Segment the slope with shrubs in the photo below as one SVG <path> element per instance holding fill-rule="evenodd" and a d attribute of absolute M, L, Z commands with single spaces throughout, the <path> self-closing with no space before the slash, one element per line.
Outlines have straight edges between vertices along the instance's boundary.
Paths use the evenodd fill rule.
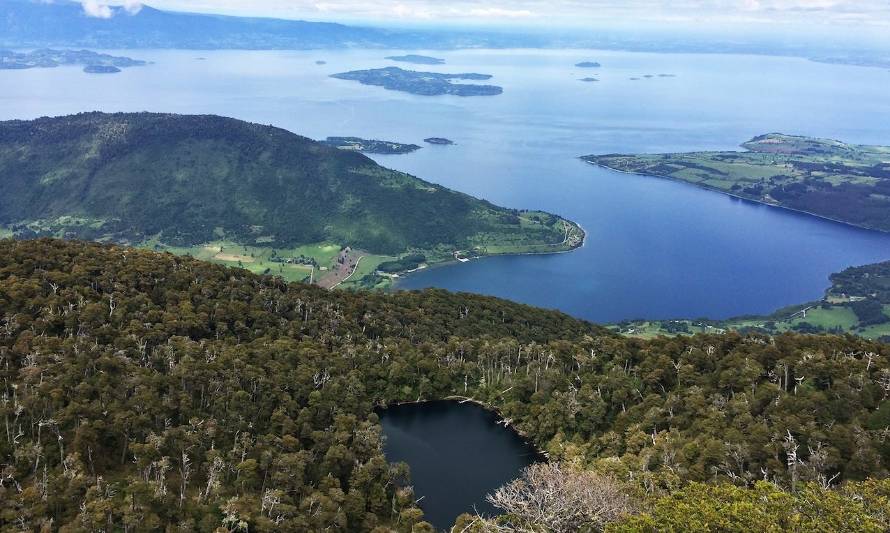
<path fill-rule="evenodd" d="M 886 477 L 890 456 L 890 360 L 887 346 L 852 337 L 788 335 L 773 337 L 734 334 L 641 340 L 623 338 L 565 315 L 486 297 L 433 291 L 394 294 L 334 293 L 167 254 L 83 242 L 0 240 L 0 526 L 9 530 L 138 531 L 171 527 L 202 531 L 428 531 L 403 468 L 385 462 L 375 407 L 392 402 L 465 396 L 493 406 L 556 460 L 618 480 L 638 493 L 667 498 L 695 482 L 732 484 L 744 490 L 763 478 L 784 488 Z M 658 508 L 633 518 L 645 526 L 661 519 Z"/>

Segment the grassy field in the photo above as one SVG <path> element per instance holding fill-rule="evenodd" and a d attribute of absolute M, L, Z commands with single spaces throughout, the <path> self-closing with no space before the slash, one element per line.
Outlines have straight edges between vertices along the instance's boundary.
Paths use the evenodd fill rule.
<path fill-rule="evenodd" d="M 555 216 L 544 213 L 531 212 L 522 214 L 518 220 L 524 232 L 500 235 L 486 234 L 472 238 L 473 246 L 467 250 L 455 250 L 452 246 L 441 245 L 431 249 L 413 249 L 402 256 L 370 254 L 362 257 L 354 274 L 337 287 L 343 289 L 373 288 L 386 289 L 392 285 L 393 278 L 377 274 L 377 268 L 381 263 L 396 260 L 405 255 L 422 254 L 427 258 L 425 266 L 454 260 L 456 251 L 461 257 L 470 257 L 502 254 L 551 253 L 571 250 L 583 242 L 584 234 L 580 227 Z M 213 241 L 199 246 L 184 247 L 168 246 L 156 240 L 143 242 L 140 247 L 189 256 L 227 266 L 247 269 L 255 273 L 280 276 L 288 281 L 317 281 L 336 264 L 342 247 L 331 243 L 320 243 L 290 248 L 279 248 L 257 245 L 244 245 L 226 240 Z M 304 264 L 287 264 L 274 259 L 300 258 L 301 262 L 314 263 L 315 267 Z M 549 244 L 536 244 L 544 232 L 552 237 Z"/>
<path fill-rule="evenodd" d="M 265 246 L 247 246 L 228 241 L 214 241 L 201 246 L 183 247 L 166 246 L 156 241 L 149 241 L 139 246 L 159 251 L 165 251 L 178 255 L 187 255 L 199 259 L 231 267 L 243 268 L 255 273 L 279 276 L 288 281 L 309 281 L 311 276 L 313 283 L 332 268 L 338 259 L 341 249 L 339 245 L 328 243 L 320 243 L 290 248 L 276 248 Z M 357 287 L 360 279 L 373 272 L 380 263 L 394 259 L 390 256 L 370 255 L 362 259 L 356 272 L 347 282 L 341 285 L 342 288 Z M 276 258 L 303 258 L 308 262 L 313 260 L 317 268 L 308 264 L 290 264 L 274 260 Z"/>
<path fill-rule="evenodd" d="M 477 214 L 488 221 L 482 225 L 488 230 L 472 235 L 460 246 L 445 243 L 426 248 L 411 248 L 401 254 L 371 254 L 356 249 L 363 256 L 355 272 L 344 283 L 330 283 L 341 288 L 368 288 L 385 289 L 392 285 L 392 277 L 378 275 L 377 268 L 381 263 L 397 260 L 416 253 L 426 257 L 425 266 L 454 260 L 455 256 L 468 257 L 503 254 L 548 253 L 567 251 L 582 245 L 585 235 L 580 226 L 552 214 L 536 211 L 512 211 L 506 212 L 482 211 Z M 134 244 L 138 247 L 188 256 L 227 266 L 245 269 L 255 273 L 279 276 L 288 281 L 309 282 L 317 283 L 327 276 L 329 280 L 343 249 L 342 245 L 326 242 L 290 247 L 277 247 L 260 236 L 255 244 L 242 244 L 227 235 L 222 227 L 213 231 L 216 239 L 199 245 L 177 246 L 166 244 L 156 237 Z M 104 220 L 64 216 L 57 219 L 32 222 L 29 227 L 40 235 L 47 234 L 59 238 L 73 238 L 69 233 L 73 226 L 93 228 L 96 240 L 115 240 L 102 232 Z M 12 236 L 11 232 L 3 230 L 0 236 Z"/>
<path fill-rule="evenodd" d="M 141 246 L 178 255 L 186 255 L 226 266 L 243 268 L 258 274 L 269 274 L 279 276 L 288 281 L 308 281 L 313 274 L 313 266 L 301 264 L 288 264 L 271 260 L 275 257 L 298 257 L 302 255 L 308 258 L 314 258 L 320 266 L 330 267 L 340 250 L 340 246 L 325 244 L 286 249 L 255 246 L 248 246 L 226 241 L 214 241 L 201 246 L 183 247 L 168 246 L 155 242 L 145 243 Z"/>
<path fill-rule="evenodd" d="M 536 253 L 551 253 L 570 250 L 576 248 L 582 244 L 585 236 L 584 232 L 578 225 L 551 215 L 534 212 L 532 213 L 523 213 L 518 216 L 520 228 L 525 231 L 515 235 L 498 235 L 494 234 L 478 235 L 471 239 L 472 245 L 471 255 L 490 255 Z M 535 243 L 528 236 L 545 231 L 552 237 L 541 244 L 539 237 Z"/>
<path fill-rule="evenodd" d="M 624 154 L 593 155 L 582 157 L 585 161 L 622 172 L 662 177 L 682 181 L 755 201 L 802 211 L 862 227 L 890 232 L 890 147 L 846 144 L 839 141 L 777 134 L 767 134 L 755 138 L 741 145 L 748 151 L 702 152 L 628 155 Z"/>
<path fill-rule="evenodd" d="M 510 231 L 477 234 L 470 239 L 471 248 L 458 251 L 453 245 L 441 244 L 429 249 L 411 249 L 400 255 L 367 254 L 363 252 L 355 272 L 337 287 L 346 289 L 365 288 L 385 289 L 392 285 L 391 277 L 378 275 L 377 270 L 381 263 L 397 260 L 407 255 L 420 254 L 427 258 L 423 266 L 454 260 L 455 252 L 464 257 L 497 254 L 558 252 L 579 246 L 583 241 L 584 234 L 580 227 L 557 216 L 539 212 L 516 212 L 516 220 L 493 224 L 488 227 L 506 226 Z M 219 239 L 192 246 L 171 246 L 155 238 L 136 243 L 138 247 L 188 256 L 226 266 L 245 269 L 255 273 L 279 276 L 288 281 L 316 283 L 334 270 L 343 249 L 342 245 L 326 242 L 290 247 L 274 247 L 272 243 L 242 244 L 223 237 L 224 231 L 220 228 L 216 232 Z M 71 226 L 89 226 L 99 231 L 106 221 L 64 216 L 57 220 L 33 222 L 33 229 L 64 239 Z M 13 232 L 0 226 L 0 238 L 13 237 Z"/>
<path fill-rule="evenodd" d="M 722 321 L 709 321 L 682 319 L 676 320 L 629 321 L 609 326 L 613 330 L 627 336 L 647 339 L 660 336 L 683 335 L 691 335 L 699 333 L 722 333 L 728 331 L 759 331 L 771 334 L 778 334 L 790 331 L 848 333 L 871 339 L 878 339 L 890 336 L 890 322 L 876 325 L 861 326 L 858 318 L 848 304 L 829 304 L 825 302 L 815 302 L 806 306 L 811 308 L 807 310 L 805 317 L 801 311 L 781 311 L 769 316 L 736 318 Z M 883 305 L 884 313 L 890 317 L 890 305 Z"/>
<path fill-rule="evenodd" d="M 379 265 L 384 262 L 396 259 L 396 257 L 392 256 L 369 255 L 362 258 L 358 265 L 354 274 L 346 281 L 339 286 L 339 288 L 346 289 L 369 288 L 387 288 L 390 284 L 386 282 L 387 278 L 375 279 L 373 285 L 368 286 L 371 281 L 365 278 L 369 276 L 376 278 L 374 275 Z"/>

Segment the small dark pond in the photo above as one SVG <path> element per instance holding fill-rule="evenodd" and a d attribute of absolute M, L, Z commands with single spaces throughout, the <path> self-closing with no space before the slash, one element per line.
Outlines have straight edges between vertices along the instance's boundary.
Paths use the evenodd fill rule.
<path fill-rule="evenodd" d="M 485 501 L 485 496 L 507 482 L 517 477 L 522 469 L 541 458 L 534 448 L 512 430 L 497 424 L 497 415 L 475 404 L 449 401 L 394 406 L 380 411 L 379 415 L 386 439 L 385 452 L 389 462 L 406 462 L 410 467 L 415 493 L 428 521 L 438 529 L 447 530 L 461 513 L 477 511 L 486 515 L 495 514 L 495 509 Z"/>

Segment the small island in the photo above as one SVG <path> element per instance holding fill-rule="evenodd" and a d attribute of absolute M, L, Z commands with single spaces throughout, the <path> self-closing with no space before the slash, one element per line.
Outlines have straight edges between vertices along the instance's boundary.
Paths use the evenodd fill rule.
<path fill-rule="evenodd" d="M 598 82 L 599 80 L 598 78 L 588 77 L 584 77 L 586 78 L 582 78 L 578 81 L 585 82 Z"/>
<path fill-rule="evenodd" d="M 330 75 L 334 78 L 346 80 L 357 81 L 365 85 L 379 86 L 389 90 L 399 91 L 424 96 L 452 95 L 465 97 L 472 96 L 490 96 L 502 94 L 503 90 L 500 86 L 488 85 L 452 83 L 452 80 L 465 80 L 482 81 L 490 79 L 492 75 L 473 73 L 465 73 L 451 74 L 413 71 L 403 69 L 396 67 L 353 71 Z"/>
<path fill-rule="evenodd" d="M 585 62 L 580 62 L 575 64 L 576 67 L 581 68 L 597 68 L 601 67 L 601 64 L 597 62 L 589 61 L 583 61 Z"/>
<path fill-rule="evenodd" d="M 322 60 L 317 60 L 316 59 L 315 64 L 320 66 L 322 65 L 326 65 L 327 63 L 326 61 Z"/>
<path fill-rule="evenodd" d="M 0 69 L 11 70 L 18 70 L 36 68 L 52 68 L 69 65 L 82 65 L 86 67 L 84 71 L 90 73 L 113 73 L 118 72 L 123 68 L 148 65 L 148 62 L 130 58 L 98 53 L 87 50 L 63 50 L 41 49 L 28 52 L 18 52 L 7 50 L 0 50 Z"/>
<path fill-rule="evenodd" d="M 446 138 L 436 137 L 424 138 L 424 142 L 435 145 L 451 145 L 456 144 L 451 140 Z"/>
<path fill-rule="evenodd" d="M 412 54 L 400 56 L 389 56 L 384 59 L 392 61 L 426 65 L 438 65 L 445 64 L 445 60 L 443 59 L 427 56 Z"/>
<path fill-rule="evenodd" d="M 389 141 L 374 140 L 364 139 L 356 137 L 326 137 L 328 138 L 320 143 L 343 150 L 355 151 L 364 153 L 394 155 L 395 154 L 406 154 L 418 150 L 422 147 L 414 144 L 407 144 Z"/>
<path fill-rule="evenodd" d="M 622 172 L 667 178 L 692 184 L 749 200 L 806 213 L 864 228 L 890 232 L 890 146 L 855 145 L 834 140 L 772 133 L 755 137 L 741 146 L 748 151 L 730 151 L 625 155 L 617 154 L 584 156 L 587 162 Z"/>
<path fill-rule="evenodd" d="M 86 73 L 95 74 L 109 74 L 120 73 L 121 69 L 115 66 L 109 65 L 88 65 L 82 70 Z"/>

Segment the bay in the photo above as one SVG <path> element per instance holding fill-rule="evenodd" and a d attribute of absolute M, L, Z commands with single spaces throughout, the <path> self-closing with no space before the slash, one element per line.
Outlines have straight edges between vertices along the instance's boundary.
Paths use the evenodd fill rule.
<path fill-rule="evenodd" d="M 424 137 L 446 137 L 457 142 L 452 146 L 430 146 L 406 156 L 374 156 L 382 164 L 509 207 L 543 209 L 577 220 L 589 233 L 584 247 L 572 253 L 547 256 L 498 257 L 435 268 L 405 278 L 398 287 L 409 290 L 431 286 L 489 294 L 558 310 L 601 323 L 634 318 L 723 317 L 767 311 L 820 297 L 831 273 L 848 266 L 890 259 L 890 236 L 735 199 L 666 180 L 615 173 L 585 164 L 577 158 L 588 153 L 731 150 L 752 136 L 772 131 L 833 138 L 859 143 L 890 144 L 890 100 L 885 93 L 890 74 L 882 69 L 820 64 L 797 58 L 707 54 L 652 54 L 584 50 L 479 50 L 425 53 L 446 59 L 446 64 L 421 68 L 439 72 L 479 72 L 493 75 L 491 82 L 504 87 L 504 95 L 492 97 L 422 97 L 330 78 L 329 73 L 391 65 L 383 57 L 405 52 L 381 50 L 317 51 L 196 51 L 120 50 L 107 52 L 155 62 L 108 77 L 86 76 L 78 67 L 0 72 L 0 119 L 27 118 L 95 110 L 213 113 L 274 125 L 314 138 L 349 135 L 421 144 Z M 604 65 L 595 72 L 573 66 L 588 59 Z M 577 81 L 594 74 L 599 82 Z"/>

